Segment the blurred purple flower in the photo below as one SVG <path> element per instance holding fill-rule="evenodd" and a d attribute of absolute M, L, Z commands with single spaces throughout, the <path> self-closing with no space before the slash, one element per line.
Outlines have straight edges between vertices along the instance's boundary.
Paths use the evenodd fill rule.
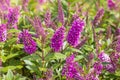
<path fill-rule="evenodd" d="M 115 6 L 115 2 L 112 1 L 114 0 L 109 0 L 107 1 L 108 3 L 108 8 L 111 9 L 115 9 L 116 4 Z"/>
<path fill-rule="evenodd" d="M 37 45 L 35 41 L 33 40 L 31 34 L 27 31 L 29 30 L 23 30 L 23 32 L 22 32 L 20 37 L 21 37 L 24 44 L 24 49 L 26 53 L 30 54 L 34 53 L 37 49 Z"/>
<path fill-rule="evenodd" d="M 42 42 L 44 42 L 46 37 L 46 33 L 42 25 L 41 21 L 39 17 L 35 17 L 33 22 L 32 22 L 36 32 L 38 37 L 41 36 L 42 36 Z"/>
<path fill-rule="evenodd" d="M 104 9 L 102 8 L 100 9 L 99 9 L 95 17 L 94 16 L 94 20 L 92 22 L 93 26 L 98 26 L 98 25 L 100 22 L 104 14 Z"/>
<path fill-rule="evenodd" d="M 3 25 L 0 25 L 0 42 L 2 42 L 6 41 L 7 37 L 7 29 L 5 24 L 1 24 Z"/>
<path fill-rule="evenodd" d="M 85 80 L 99 80 L 98 75 L 93 74 L 89 73 L 89 75 L 88 73 Z"/>
<path fill-rule="evenodd" d="M 84 80 L 82 76 L 81 76 L 77 70 L 79 70 L 76 68 L 80 67 L 78 63 L 74 61 L 74 60 L 75 57 L 73 53 L 72 55 L 66 58 L 66 62 L 62 70 L 62 75 L 65 76 L 66 76 L 67 80 L 69 80 L 69 78 L 72 78 L 76 80 L 80 80 L 81 79 L 82 80 Z M 78 78 L 79 78 L 79 79 L 78 79 Z"/>
<path fill-rule="evenodd" d="M 46 2 L 46 0 L 38 0 L 39 3 L 42 4 Z"/>
<path fill-rule="evenodd" d="M 94 70 L 97 75 L 101 74 L 102 70 L 103 70 L 103 66 L 101 62 L 95 62 L 93 68 L 94 66 Z"/>
<path fill-rule="evenodd" d="M 117 68 L 117 64 L 120 64 L 118 63 L 119 61 L 120 56 L 119 53 L 113 53 L 110 55 L 111 63 L 106 66 L 106 70 L 110 72 L 110 73 L 114 73 Z"/>
<path fill-rule="evenodd" d="M 98 56 L 99 60 L 102 62 L 109 62 L 107 63 L 111 62 L 109 55 L 105 53 L 102 51 Z"/>
<path fill-rule="evenodd" d="M 7 24 L 9 26 L 13 26 L 13 25 L 17 24 L 20 13 L 20 8 L 18 7 L 14 7 L 16 8 L 10 8 L 7 16 L 8 21 Z M 11 27 L 9 27 L 9 28 L 10 28 Z"/>
<path fill-rule="evenodd" d="M 116 69 L 116 66 L 114 64 L 110 63 L 111 64 L 107 64 L 105 67 L 106 70 L 111 73 L 114 73 Z"/>
<path fill-rule="evenodd" d="M 116 36 L 119 36 L 120 34 L 120 28 L 117 28 L 116 31 Z"/>
<path fill-rule="evenodd" d="M 22 6 L 25 11 L 27 11 L 27 7 L 29 2 L 29 0 L 22 0 Z"/>
<path fill-rule="evenodd" d="M 8 9 L 10 5 L 10 0 L 0 0 L 0 9 L 3 10 L 8 10 Z"/>
<path fill-rule="evenodd" d="M 61 0 L 58 0 L 58 19 L 62 24 L 63 26 L 65 22 L 64 17 L 64 13 L 62 7 Z"/>
<path fill-rule="evenodd" d="M 73 46 L 74 46 L 74 47 L 78 45 L 80 36 L 82 31 L 83 31 L 83 29 L 85 25 L 84 21 L 78 18 L 79 19 L 74 20 L 72 24 L 72 26 L 68 33 L 67 38 L 68 43 Z"/>
<path fill-rule="evenodd" d="M 61 50 L 63 45 L 64 37 L 64 33 L 65 29 L 62 25 L 62 27 L 58 28 L 51 39 L 51 48 L 56 52 L 62 51 Z"/>
<path fill-rule="evenodd" d="M 50 10 L 47 10 L 46 14 L 45 15 L 45 19 L 44 20 L 47 27 L 50 27 L 52 22 L 51 21 L 51 14 Z"/>

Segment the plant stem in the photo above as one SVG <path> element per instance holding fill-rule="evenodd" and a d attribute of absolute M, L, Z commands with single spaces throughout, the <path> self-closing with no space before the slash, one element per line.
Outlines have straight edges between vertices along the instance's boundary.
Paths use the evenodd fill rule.
<path fill-rule="evenodd" d="M 95 31 L 94 26 L 92 26 L 93 36 L 95 44 L 96 52 L 98 55 L 98 41 L 97 40 Z"/>

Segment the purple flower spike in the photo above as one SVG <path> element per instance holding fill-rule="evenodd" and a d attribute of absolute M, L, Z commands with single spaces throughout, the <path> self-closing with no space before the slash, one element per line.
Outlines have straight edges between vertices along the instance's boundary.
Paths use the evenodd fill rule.
<path fill-rule="evenodd" d="M 23 30 L 23 32 L 21 34 L 22 40 L 24 44 L 24 49 L 26 53 L 30 54 L 34 53 L 37 49 L 37 44 L 36 43 L 32 38 L 31 34 L 29 34 L 28 30 Z"/>
<path fill-rule="evenodd" d="M 41 21 L 39 17 L 35 17 L 33 23 L 33 25 L 35 29 L 36 33 L 38 37 L 41 36 L 42 36 L 43 40 L 45 40 L 46 34 L 46 33 L 42 25 Z"/>
<path fill-rule="evenodd" d="M 52 22 L 51 21 L 51 14 L 50 10 L 47 10 L 46 14 L 45 15 L 45 19 L 44 20 L 47 27 L 50 27 Z"/>
<path fill-rule="evenodd" d="M 7 29 L 5 24 L 1 24 L 3 25 L 0 25 L 0 42 L 2 42 L 6 41 L 7 35 Z"/>
<path fill-rule="evenodd" d="M 104 14 L 104 9 L 102 8 L 100 9 L 99 10 L 96 15 L 92 23 L 94 27 L 95 26 L 99 26 L 98 25 L 100 22 Z"/>
<path fill-rule="evenodd" d="M 61 51 L 63 44 L 64 38 L 64 34 L 65 28 L 63 26 L 58 29 L 56 31 L 51 39 L 51 48 L 56 52 L 57 52 Z"/>
<path fill-rule="evenodd" d="M 111 9 L 115 9 L 115 4 L 112 0 L 108 0 L 108 8 Z"/>
<path fill-rule="evenodd" d="M 58 20 L 64 25 L 65 22 L 64 17 L 64 13 L 62 7 L 61 0 L 58 0 Z"/>
<path fill-rule="evenodd" d="M 105 54 L 107 53 L 101 52 L 98 56 L 99 60 L 102 62 L 109 62 L 107 63 L 111 62 L 109 55 Z"/>
<path fill-rule="evenodd" d="M 78 65 L 78 63 L 74 61 L 75 56 L 74 55 L 73 53 L 72 55 L 67 58 L 66 57 L 66 62 L 62 70 L 62 74 L 64 77 L 65 75 L 67 79 L 65 80 L 69 80 L 71 78 L 77 80 L 84 80 L 84 78 L 80 75 L 81 74 L 77 71 L 82 68 Z"/>
<path fill-rule="evenodd" d="M 80 35 L 83 30 L 85 24 L 84 21 L 78 18 L 79 19 L 74 20 L 72 24 L 72 26 L 68 33 L 67 38 L 68 43 L 73 46 L 75 47 L 76 46 L 80 43 L 79 42 Z"/>
<path fill-rule="evenodd" d="M 96 62 L 94 65 L 94 70 L 97 75 L 101 74 L 103 67 L 102 63 L 100 62 Z"/>
<path fill-rule="evenodd" d="M 105 67 L 106 70 L 111 73 L 114 73 L 116 69 L 116 66 L 115 65 L 111 63 L 112 64 L 107 64 Z"/>
<path fill-rule="evenodd" d="M 6 23 L 10 26 L 11 24 L 12 26 L 16 24 L 18 22 L 18 18 L 20 13 L 20 8 L 18 7 L 14 7 L 16 8 L 10 8 L 7 16 L 8 22 Z"/>

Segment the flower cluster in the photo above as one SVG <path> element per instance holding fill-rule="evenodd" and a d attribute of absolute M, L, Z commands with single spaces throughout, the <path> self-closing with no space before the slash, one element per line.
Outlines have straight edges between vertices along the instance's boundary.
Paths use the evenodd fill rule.
<path fill-rule="evenodd" d="M 102 8 L 100 9 L 99 9 L 92 23 L 94 25 L 92 26 L 97 26 L 100 22 L 104 14 L 104 9 Z"/>
<path fill-rule="evenodd" d="M 78 18 L 77 19 L 73 21 L 72 26 L 68 33 L 67 38 L 68 43 L 73 46 L 77 46 L 79 42 L 79 40 L 81 33 L 83 30 L 85 24 L 84 21 Z"/>
<path fill-rule="evenodd" d="M 66 58 L 66 63 L 63 68 L 62 71 L 62 75 L 67 77 L 67 80 L 69 80 L 71 78 L 77 80 L 84 80 L 84 79 L 80 74 L 78 70 L 82 69 L 81 68 L 81 66 L 78 66 L 80 65 L 76 62 L 74 60 L 75 57 L 73 53 L 72 55 Z"/>
<path fill-rule="evenodd" d="M 113 57 L 109 57 L 109 55 L 108 55 L 103 52 L 101 52 L 98 57 L 99 59 L 102 63 L 106 63 L 106 66 L 105 64 L 104 68 L 111 73 L 114 73 L 116 69 L 117 65 L 116 67 L 116 64 L 118 61 L 119 56 L 117 54 L 113 55 L 111 56 Z M 116 58 L 116 62 L 114 61 Z"/>
<path fill-rule="evenodd" d="M 20 13 L 20 8 L 18 7 L 14 7 L 16 8 L 10 8 L 7 16 L 8 22 L 7 21 L 8 26 L 11 26 L 9 25 L 14 26 L 18 21 L 18 20 Z M 10 28 L 11 27 L 9 27 L 9 28 Z"/>
<path fill-rule="evenodd" d="M 97 75 L 101 74 L 103 67 L 103 66 L 101 62 L 95 62 L 93 68 L 94 66 L 94 70 Z"/>
<path fill-rule="evenodd" d="M 115 9 L 115 4 L 112 0 L 108 0 L 108 8 L 111 9 Z"/>
<path fill-rule="evenodd" d="M 21 32 L 21 36 L 24 46 L 24 48 L 25 52 L 30 54 L 34 53 L 37 49 L 37 44 L 36 43 L 32 38 L 31 34 L 29 34 L 28 30 L 23 30 L 22 34 Z"/>
<path fill-rule="evenodd" d="M 0 42 L 2 42 L 6 41 L 7 37 L 7 29 L 5 24 L 1 24 L 3 25 L 0 25 Z"/>
<path fill-rule="evenodd" d="M 55 52 L 59 52 L 62 48 L 64 39 L 64 33 L 65 29 L 62 25 L 62 27 L 58 28 L 51 39 L 51 47 Z"/>

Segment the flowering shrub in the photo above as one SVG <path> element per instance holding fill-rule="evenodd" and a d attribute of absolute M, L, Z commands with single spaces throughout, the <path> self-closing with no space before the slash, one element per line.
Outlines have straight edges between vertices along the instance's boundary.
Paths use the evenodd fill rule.
<path fill-rule="evenodd" d="M 0 0 L 0 80 L 119 80 L 120 78 L 120 20 L 120 0 Z"/>

